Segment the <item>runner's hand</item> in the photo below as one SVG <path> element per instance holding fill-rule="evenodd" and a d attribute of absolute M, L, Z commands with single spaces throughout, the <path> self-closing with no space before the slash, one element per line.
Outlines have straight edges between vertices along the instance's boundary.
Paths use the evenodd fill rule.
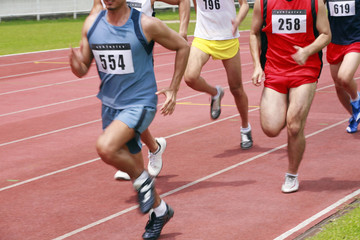
<path fill-rule="evenodd" d="M 254 71 L 252 77 L 253 84 L 256 86 L 260 86 L 263 78 L 263 71 L 261 67 L 260 66 L 255 68 L 254 67 Z"/>
<path fill-rule="evenodd" d="M 294 46 L 294 47 L 297 51 L 296 53 L 291 55 L 291 56 L 294 60 L 294 61 L 300 65 L 304 65 L 306 63 L 308 56 L 307 52 L 304 49 L 304 48 L 298 46 Z"/>
<path fill-rule="evenodd" d="M 240 23 L 235 20 L 231 20 L 232 24 L 232 30 L 233 36 L 236 36 L 237 32 L 239 31 L 238 28 L 240 24 Z"/>
<path fill-rule="evenodd" d="M 77 76 L 80 77 L 82 71 L 83 65 L 82 67 L 83 62 L 82 61 L 82 57 L 81 53 L 79 49 L 75 49 L 71 47 L 70 48 L 69 61 L 72 72 Z"/>
<path fill-rule="evenodd" d="M 163 116 L 170 115 L 174 112 L 176 104 L 176 93 L 175 91 L 168 88 L 167 89 L 163 89 L 155 93 L 158 95 L 163 94 L 166 96 L 166 99 L 160 110 L 161 114 L 165 115 Z"/>

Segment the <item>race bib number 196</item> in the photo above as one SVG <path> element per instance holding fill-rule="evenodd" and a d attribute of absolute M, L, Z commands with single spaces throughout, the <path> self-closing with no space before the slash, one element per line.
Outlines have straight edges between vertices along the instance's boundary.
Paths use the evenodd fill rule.
<path fill-rule="evenodd" d="M 275 33 L 286 34 L 301 33 L 305 33 L 306 31 L 306 10 L 273 10 L 272 13 L 272 32 Z"/>
<path fill-rule="evenodd" d="M 91 46 L 94 57 L 98 67 L 99 71 L 109 74 L 128 74 L 134 72 L 133 61 L 132 57 L 130 44 L 93 44 Z"/>

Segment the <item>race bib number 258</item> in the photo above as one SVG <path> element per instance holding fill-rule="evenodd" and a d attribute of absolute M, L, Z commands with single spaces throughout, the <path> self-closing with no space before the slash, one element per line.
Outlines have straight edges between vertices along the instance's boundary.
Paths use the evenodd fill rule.
<path fill-rule="evenodd" d="M 134 72 L 133 61 L 132 57 L 130 44 L 93 44 L 91 47 L 99 71 L 109 74 L 128 74 Z"/>
<path fill-rule="evenodd" d="M 272 32 L 275 33 L 284 34 L 305 33 L 306 31 L 306 10 L 273 10 L 272 13 Z"/>

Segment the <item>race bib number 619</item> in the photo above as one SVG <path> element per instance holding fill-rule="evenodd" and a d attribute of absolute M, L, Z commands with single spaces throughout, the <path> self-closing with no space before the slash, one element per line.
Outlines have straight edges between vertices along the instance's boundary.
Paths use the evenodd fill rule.
<path fill-rule="evenodd" d="M 329 3 L 329 7 L 330 15 L 334 17 L 353 16 L 355 15 L 355 1 L 353 0 L 330 0 Z"/>

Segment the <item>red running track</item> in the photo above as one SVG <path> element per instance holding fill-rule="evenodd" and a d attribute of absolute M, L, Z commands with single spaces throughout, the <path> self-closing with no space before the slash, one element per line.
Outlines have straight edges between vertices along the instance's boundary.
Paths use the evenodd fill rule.
<path fill-rule="evenodd" d="M 254 148 L 246 151 L 240 149 L 240 120 L 227 84 L 225 72 L 220 61 L 210 60 L 201 73 L 211 84 L 225 86 L 225 93 L 221 117 L 216 121 L 211 121 L 209 114 L 209 96 L 193 91 L 182 82 L 175 114 L 165 117 L 158 114 L 150 128 L 155 136 L 167 137 L 168 146 L 164 155 L 164 167 L 157 181 L 157 189 L 162 196 L 175 210 L 174 218 L 163 229 L 161 239 L 191 240 L 206 239 L 249 239 L 253 240 L 280 239 L 292 239 L 332 214 L 360 195 L 360 184 L 359 149 L 360 133 L 350 134 L 345 133 L 348 115 L 338 102 L 327 63 L 325 63 L 306 127 L 307 146 L 299 174 L 300 190 L 292 194 L 283 194 L 280 189 L 287 168 L 286 139 L 285 131 L 277 138 L 269 138 L 264 135 L 259 124 L 259 101 L 262 88 L 251 84 L 252 62 L 248 45 L 249 32 L 241 32 L 240 43 L 244 85 L 249 97 L 249 118 L 253 128 Z M 71 73 L 68 63 L 68 49 L 0 57 L 0 165 L 0 239 L 8 240 L 31 239 L 37 240 L 48 239 L 141 239 L 148 216 L 140 214 L 136 201 L 136 194 L 129 182 L 113 181 L 114 170 L 99 159 L 95 150 L 95 141 L 101 132 L 100 103 L 96 97 L 99 81 L 94 65 L 86 77 L 78 79 Z M 173 66 L 174 53 L 155 45 L 155 69 L 159 89 L 169 85 Z M 359 70 L 355 77 L 359 83 Z M 165 101 L 162 95 L 158 102 Z"/>

